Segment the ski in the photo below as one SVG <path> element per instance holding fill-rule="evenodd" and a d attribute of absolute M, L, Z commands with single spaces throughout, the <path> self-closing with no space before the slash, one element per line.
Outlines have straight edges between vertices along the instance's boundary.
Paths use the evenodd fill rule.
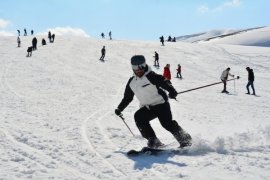
<path fill-rule="evenodd" d="M 187 154 L 190 147 L 180 148 L 156 148 L 144 147 L 140 150 L 135 150 L 133 149 L 127 152 L 127 156 L 131 156 L 135 157 L 133 156 L 148 155 L 154 155 L 154 156 L 162 154 Z"/>

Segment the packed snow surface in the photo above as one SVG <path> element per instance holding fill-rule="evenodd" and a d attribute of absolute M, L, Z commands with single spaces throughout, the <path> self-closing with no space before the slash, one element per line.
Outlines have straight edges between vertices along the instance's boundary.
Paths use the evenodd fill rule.
<path fill-rule="evenodd" d="M 32 36 L 21 37 L 22 43 L 21 47 L 17 48 L 16 37 L 0 37 L 0 114 L 0 179 L 8 180 L 19 179 L 116 179 L 155 179 L 159 180 L 170 179 L 243 179 L 247 180 L 270 179 L 270 48 L 264 47 L 191 43 L 180 42 L 172 43 L 165 42 L 165 46 L 161 46 L 159 42 L 130 41 L 120 40 L 101 40 L 86 38 L 56 36 L 55 43 L 49 43 L 45 46 L 41 46 L 41 39 L 47 37 L 37 36 L 38 46 L 32 57 L 26 58 L 26 48 L 31 45 Z M 159 156 L 143 156 L 131 158 L 126 156 L 126 152 L 131 149 L 140 149 L 146 145 L 146 140 L 142 138 L 134 122 L 133 116 L 139 105 L 136 97 L 123 113 L 126 122 L 130 127 L 135 136 L 134 138 L 121 119 L 114 114 L 114 110 L 122 99 L 125 86 L 132 73 L 129 59 L 136 54 L 141 54 L 145 56 L 150 67 L 159 74 L 163 74 L 163 68 L 167 63 L 171 64 L 172 82 L 178 92 L 220 81 L 220 75 L 224 69 L 231 66 L 231 73 L 241 78 L 228 83 L 229 94 L 220 93 L 223 87 L 221 84 L 177 95 L 177 101 L 170 100 L 173 117 L 193 138 L 193 144 L 188 153 L 180 155 L 168 154 L 163 154 Z M 171 134 L 162 128 L 156 118 L 151 123 L 157 135 L 163 143 L 176 147 L 177 143 Z M 255 74 L 255 80 L 256 96 L 246 95 L 247 73 L 246 66 L 252 67 Z M 160 54 L 160 70 L 153 67 L 154 50 Z M 107 51 L 104 63 L 99 60 L 100 50 L 105 45 Z M 183 80 L 175 78 L 177 65 L 181 63 Z"/>

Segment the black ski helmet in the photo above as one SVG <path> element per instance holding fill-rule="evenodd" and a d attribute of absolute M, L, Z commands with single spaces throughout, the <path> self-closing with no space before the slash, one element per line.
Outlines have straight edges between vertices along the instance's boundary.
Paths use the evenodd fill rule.
<path fill-rule="evenodd" d="M 131 63 L 133 71 L 134 70 L 143 69 L 147 68 L 146 67 L 145 57 L 142 55 L 135 55 L 131 58 Z"/>

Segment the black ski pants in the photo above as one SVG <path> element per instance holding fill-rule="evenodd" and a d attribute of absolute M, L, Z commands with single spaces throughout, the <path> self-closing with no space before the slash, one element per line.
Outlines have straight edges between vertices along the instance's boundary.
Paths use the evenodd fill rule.
<path fill-rule="evenodd" d="M 104 60 L 105 54 L 102 53 L 101 58 L 100 56 L 100 60 Z"/>
<path fill-rule="evenodd" d="M 137 126 L 142 136 L 147 139 L 151 138 L 156 137 L 156 135 L 153 129 L 150 124 L 150 121 L 156 118 L 158 118 L 160 122 L 163 127 L 164 128 L 173 134 L 179 131 L 180 131 L 180 127 L 176 121 L 172 120 L 172 116 L 171 112 L 170 105 L 167 101 L 165 103 L 153 106 L 145 107 L 140 108 L 135 114 L 134 117 Z"/>
<path fill-rule="evenodd" d="M 249 88 L 250 85 L 253 91 L 253 94 L 255 94 L 254 81 L 251 81 L 249 80 L 246 86 L 248 93 L 250 93 Z"/>
<path fill-rule="evenodd" d="M 227 78 L 226 80 L 222 80 L 222 81 L 224 85 L 223 91 L 227 91 L 226 87 L 227 83 Z"/>

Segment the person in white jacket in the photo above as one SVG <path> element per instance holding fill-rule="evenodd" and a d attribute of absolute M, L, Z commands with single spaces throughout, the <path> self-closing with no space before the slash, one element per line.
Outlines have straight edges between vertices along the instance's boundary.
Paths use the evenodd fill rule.
<path fill-rule="evenodd" d="M 224 87 L 224 88 L 222 92 L 223 93 L 229 93 L 226 89 L 226 87 L 228 76 L 234 77 L 234 75 L 233 75 L 228 71 L 230 71 L 230 67 L 229 67 L 223 71 L 221 77 L 220 76 L 222 83 L 223 81 Z"/>
<path fill-rule="evenodd" d="M 173 84 L 167 82 L 162 75 L 157 74 L 146 64 L 144 56 L 140 55 L 136 55 L 131 58 L 131 63 L 134 74 L 129 80 L 127 84 L 125 89 L 124 96 L 121 102 L 115 110 L 115 115 L 122 116 L 121 112 L 126 108 L 133 99 L 134 96 L 136 96 L 140 103 L 140 109 L 135 113 L 134 118 L 137 126 L 141 134 L 144 138 L 148 140 L 147 147 L 153 148 L 157 148 L 163 146 L 163 144 L 157 137 L 150 123 L 151 120 L 158 118 L 162 126 L 174 136 L 179 143 L 181 148 L 192 145 L 191 139 L 192 140 L 191 136 L 183 129 L 179 125 L 176 121 L 172 119 L 172 115 L 170 106 L 168 98 L 175 99 L 178 93 L 172 85 Z M 168 97 L 165 91 L 169 92 Z"/>

